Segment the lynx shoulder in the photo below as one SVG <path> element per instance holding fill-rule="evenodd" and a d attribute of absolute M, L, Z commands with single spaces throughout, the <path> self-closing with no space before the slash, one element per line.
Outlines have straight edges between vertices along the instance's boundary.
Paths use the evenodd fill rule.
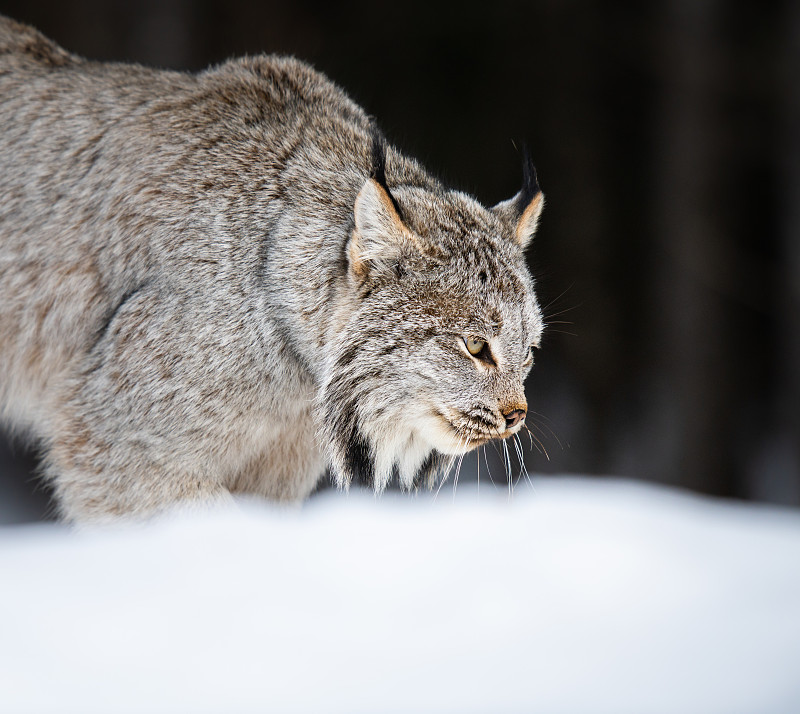
<path fill-rule="evenodd" d="M 358 476 L 381 490 L 394 476 L 407 488 L 436 478 L 454 456 L 521 429 L 527 408 L 523 385 L 544 325 L 522 252 L 534 233 L 543 201 L 532 167 L 526 165 L 524 185 L 516 196 L 490 209 L 444 186 L 383 140 L 371 119 L 326 77 L 296 59 L 268 56 L 235 59 L 196 75 L 90 61 L 69 54 L 31 28 L 0 17 L 0 412 L 3 423 L 38 440 L 65 519 L 87 521 L 149 514 L 179 503 L 208 503 L 245 491 L 279 501 L 307 497 L 328 470 L 343 488 Z"/>

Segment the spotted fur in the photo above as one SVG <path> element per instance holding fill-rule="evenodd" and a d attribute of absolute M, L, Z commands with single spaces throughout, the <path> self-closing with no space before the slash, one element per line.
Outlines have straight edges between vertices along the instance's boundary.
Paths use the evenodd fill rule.
<path fill-rule="evenodd" d="M 302 62 L 287 57 L 261 56 L 232 60 L 197 75 L 91 62 L 69 54 L 31 28 L 0 17 L 0 419 L 39 440 L 64 518 L 85 522 L 148 514 L 178 503 L 205 504 L 242 491 L 289 502 L 307 497 L 328 468 L 342 488 L 361 477 L 381 491 L 395 474 L 405 487 L 434 479 L 454 455 L 517 431 L 503 414 L 525 408 L 523 384 L 544 325 L 522 251 L 534 232 L 543 199 L 529 169 L 521 194 L 491 209 L 438 183 L 415 162 L 385 143 L 369 117 L 329 80 Z M 485 340 L 494 363 L 473 357 L 464 348 L 467 335 Z"/>

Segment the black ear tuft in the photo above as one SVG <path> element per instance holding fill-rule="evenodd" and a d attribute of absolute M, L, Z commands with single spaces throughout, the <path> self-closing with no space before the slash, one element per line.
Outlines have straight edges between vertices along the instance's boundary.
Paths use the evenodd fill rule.
<path fill-rule="evenodd" d="M 523 161 L 523 186 L 517 197 L 517 211 L 520 216 L 537 194 L 541 192 L 538 181 L 536 169 L 533 163 L 526 142 L 522 144 Z"/>
<path fill-rule="evenodd" d="M 380 186 L 386 190 L 385 165 L 385 139 L 380 131 L 374 121 L 370 124 L 370 130 L 372 142 L 371 171 L 371 176 Z"/>
<path fill-rule="evenodd" d="M 526 145 L 523 144 L 522 150 L 523 156 L 523 185 L 519 192 L 511 198 L 501 202 L 490 209 L 509 225 L 513 227 L 513 236 L 517 244 L 524 249 L 530 242 L 536 230 L 541 212 L 544 205 L 544 198 L 539 185 L 536 170 L 532 162 Z"/>
<path fill-rule="evenodd" d="M 385 138 L 378 128 L 376 123 L 372 120 L 370 128 L 372 141 L 371 174 L 371 178 L 375 180 L 387 194 L 399 216 L 402 218 L 402 214 L 399 206 L 395 198 L 392 194 L 386 182 L 386 142 Z"/>

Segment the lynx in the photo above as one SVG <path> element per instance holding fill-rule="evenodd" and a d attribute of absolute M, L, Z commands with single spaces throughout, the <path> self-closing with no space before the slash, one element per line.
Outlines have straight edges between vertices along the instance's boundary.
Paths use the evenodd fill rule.
<path fill-rule="evenodd" d="M 302 501 L 328 472 L 341 488 L 363 478 L 379 492 L 395 477 L 405 489 L 435 482 L 458 455 L 521 430 L 528 407 L 523 387 L 544 323 L 524 257 L 544 204 L 534 169 L 526 159 L 523 187 L 516 196 L 487 210 L 470 196 L 447 188 L 386 142 L 370 117 L 322 74 L 292 57 L 262 56 L 234 59 L 196 74 L 92 62 L 70 54 L 31 28 L 0 17 L 0 419 L 41 446 L 44 472 L 54 489 L 62 518 L 82 523 L 145 516 L 180 504 L 209 504 L 245 492 L 280 501 Z"/>

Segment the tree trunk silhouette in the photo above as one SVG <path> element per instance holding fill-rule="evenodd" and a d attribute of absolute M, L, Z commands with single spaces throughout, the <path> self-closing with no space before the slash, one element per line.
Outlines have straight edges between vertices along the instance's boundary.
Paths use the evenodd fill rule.
<path fill-rule="evenodd" d="M 656 376 L 648 434 L 644 435 L 642 448 L 654 450 L 648 459 L 652 477 L 717 495 L 730 492 L 729 467 L 730 399 L 729 338 L 725 303 L 716 286 L 716 274 L 722 261 L 725 225 L 715 202 L 724 168 L 717 140 L 721 118 L 718 91 L 724 66 L 717 30 L 719 3 L 714 0 L 670 0 L 662 7 L 664 36 L 661 53 L 663 88 L 657 120 L 656 196 L 654 214 L 654 313 L 653 318 Z"/>

